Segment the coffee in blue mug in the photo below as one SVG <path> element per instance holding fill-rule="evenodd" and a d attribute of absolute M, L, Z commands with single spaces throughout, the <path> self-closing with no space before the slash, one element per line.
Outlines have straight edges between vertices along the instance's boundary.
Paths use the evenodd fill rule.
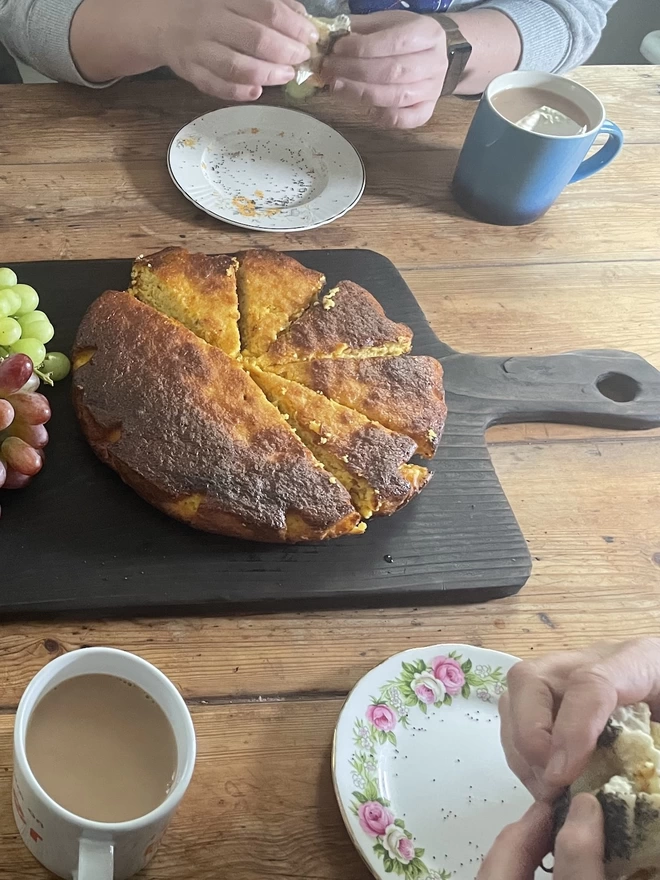
<path fill-rule="evenodd" d="M 497 225 L 523 225 L 533 222 L 545 213 L 568 184 L 582 180 L 600 170 L 613 160 L 623 146 L 623 135 L 618 126 L 605 118 L 605 110 L 600 100 L 588 89 L 561 76 L 534 72 L 516 71 L 498 77 L 489 84 L 479 104 L 460 155 L 452 186 L 453 196 L 463 209 L 478 219 Z M 585 157 L 599 134 L 608 134 L 608 140 L 593 156 Z"/>

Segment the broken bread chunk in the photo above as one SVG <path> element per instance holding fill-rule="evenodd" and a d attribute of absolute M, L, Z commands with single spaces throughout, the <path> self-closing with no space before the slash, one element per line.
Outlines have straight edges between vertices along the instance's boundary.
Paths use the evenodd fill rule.
<path fill-rule="evenodd" d="M 200 253 L 192 253 L 181 247 L 169 247 L 149 256 L 138 257 L 133 264 L 131 291 L 140 301 L 173 318 L 210 344 L 219 348 L 232 358 L 238 356 L 240 348 L 238 324 L 239 316 L 236 283 L 236 261 L 230 256 L 213 256 Z"/>
<path fill-rule="evenodd" d="M 251 250 L 236 255 L 238 260 L 237 282 L 241 316 L 240 321 L 240 331 L 243 354 L 249 357 L 257 357 L 263 354 L 276 339 L 278 335 L 312 303 L 325 283 L 323 274 L 307 268 L 289 256 L 271 250 Z"/>
<path fill-rule="evenodd" d="M 406 325 L 392 321 L 386 315 L 380 303 L 366 290 L 353 282 L 342 281 L 318 301 L 314 303 L 281 334 L 259 360 L 259 366 L 267 369 L 278 364 L 326 358 L 343 358 L 392 357 L 406 353 L 411 349 L 413 333 Z"/>
<path fill-rule="evenodd" d="M 311 58 L 295 67 L 295 78 L 285 86 L 285 95 L 295 102 L 304 101 L 312 96 L 325 85 L 321 75 L 321 70 L 323 58 L 330 54 L 337 40 L 350 33 L 351 27 L 349 16 L 343 14 L 333 18 L 324 18 L 310 17 L 319 32 L 319 41 L 309 46 Z"/>
<path fill-rule="evenodd" d="M 603 810 L 605 825 L 605 875 L 608 880 L 628 880 L 660 876 L 660 725 L 652 721 L 649 707 L 644 702 L 630 706 L 618 708 L 609 721 L 585 772 L 558 801 L 555 807 L 555 832 L 559 831 L 568 813 L 571 798 L 580 792 L 589 792 L 597 797 Z"/>
<path fill-rule="evenodd" d="M 425 468 L 408 463 L 415 450 L 415 443 L 409 438 L 388 430 L 357 412 L 332 401 L 305 386 L 271 373 L 265 373 L 253 366 L 250 372 L 270 401 L 278 407 L 294 430 L 322 464 L 349 491 L 353 503 L 364 519 L 391 514 L 406 504 L 426 485 L 432 474 Z"/>

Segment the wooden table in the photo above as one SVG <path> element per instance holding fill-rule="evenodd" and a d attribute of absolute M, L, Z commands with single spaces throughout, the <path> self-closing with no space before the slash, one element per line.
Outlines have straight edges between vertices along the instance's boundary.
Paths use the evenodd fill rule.
<path fill-rule="evenodd" d="M 85 645 L 111 645 L 135 651 L 161 667 L 178 685 L 191 707 L 199 739 L 199 762 L 192 788 L 162 850 L 146 875 L 152 878 L 353 880 L 369 876 L 345 834 L 332 792 L 329 759 L 333 727 L 346 692 L 363 673 L 394 651 L 439 642 L 468 642 L 527 656 L 548 650 L 580 646 L 598 638 L 657 633 L 660 616 L 660 433 L 616 433 L 558 425 L 503 426 L 489 432 L 493 461 L 534 555 L 534 573 L 520 596 L 483 606 L 130 621 L 7 623 L 0 630 L 0 879 L 44 877 L 16 838 L 10 808 L 11 734 L 14 711 L 23 688 L 41 666 L 60 653 Z M 354 211 L 328 228 L 284 237 L 235 231 L 199 213 L 170 183 L 164 160 L 168 141 L 180 126 L 216 104 L 178 83 L 123 84 L 101 93 L 61 85 L 0 87 L 0 261 L 127 257 L 175 243 L 215 252 L 260 244 L 283 248 L 364 247 L 383 252 L 401 269 L 442 340 L 464 351 L 517 354 L 595 347 L 630 348 L 660 367 L 660 69 L 651 67 L 581 69 L 575 77 L 598 93 L 626 134 L 626 148 L 612 166 L 592 179 L 569 188 L 549 214 L 533 226 L 519 229 L 492 228 L 462 217 L 449 197 L 448 182 L 475 105 L 452 99 L 443 102 L 432 123 L 419 132 L 377 133 L 327 99 L 318 103 L 318 113 L 348 134 L 364 156 L 368 173 L 367 195 Z"/>

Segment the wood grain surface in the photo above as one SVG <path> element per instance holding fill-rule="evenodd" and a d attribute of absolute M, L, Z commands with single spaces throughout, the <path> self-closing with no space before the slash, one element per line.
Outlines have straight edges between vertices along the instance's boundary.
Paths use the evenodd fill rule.
<path fill-rule="evenodd" d="M 538 424 L 495 428 L 488 432 L 494 464 L 529 543 L 534 562 L 533 576 L 519 597 L 480 606 L 164 620 L 5 622 L 0 629 L 0 880 L 46 877 L 16 839 L 9 801 L 12 716 L 23 688 L 39 668 L 62 652 L 86 645 L 113 645 L 138 652 L 169 674 L 192 706 L 201 755 L 193 786 L 147 878 L 211 880 L 219 876 L 361 880 L 368 876 L 343 830 L 331 789 L 329 755 L 332 730 L 344 696 L 360 675 L 396 650 L 445 641 L 469 642 L 529 657 L 547 650 L 579 647 L 594 640 L 657 633 L 660 622 L 660 431 L 637 434 Z M 362 124 L 358 116 L 323 98 L 312 109 L 347 134 L 365 157 L 369 179 L 364 200 L 351 214 L 325 229 L 284 238 L 232 230 L 196 211 L 170 184 L 164 161 L 166 147 L 178 127 L 216 104 L 180 83 L 125 83 L 101 94 L 64 86 L 9 86 L 0 88 L 0 261 L 127 256 L 177 242 L 215 252 L 261 243 L 279 248 L 368 247 L 386 254 L 401 269 L 440 337 L 462 352 L 533 354 L 589 347 L 628 348 L 660 367 L 660 68 L 603 68 L 580 69 L 574 77 L 600 94 L 611 118 L 623 127 L 628 142 L 617 162 L 594 178 L 569 188 L 545 218 L 526 229 L 500 229 L 481 225 L 463 216 L 450 200 L 447 186 L 475 105 L 454 98 L 442 103 L 433 121 L 419 132 L 378 133 Z"/>

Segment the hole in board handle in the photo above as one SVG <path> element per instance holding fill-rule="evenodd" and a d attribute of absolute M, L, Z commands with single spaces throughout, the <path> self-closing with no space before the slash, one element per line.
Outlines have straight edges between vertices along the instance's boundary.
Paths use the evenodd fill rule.
<path fill-rule="evenodd" d="M 599 377 L 596 382 L 596 386 L 601 394 L 605 397 L 615 402 L 631 402 L 636 398 L 641 390 L 640 384 L 633 378 L 624 374 L 615 372 L 610 372 Z"/>

